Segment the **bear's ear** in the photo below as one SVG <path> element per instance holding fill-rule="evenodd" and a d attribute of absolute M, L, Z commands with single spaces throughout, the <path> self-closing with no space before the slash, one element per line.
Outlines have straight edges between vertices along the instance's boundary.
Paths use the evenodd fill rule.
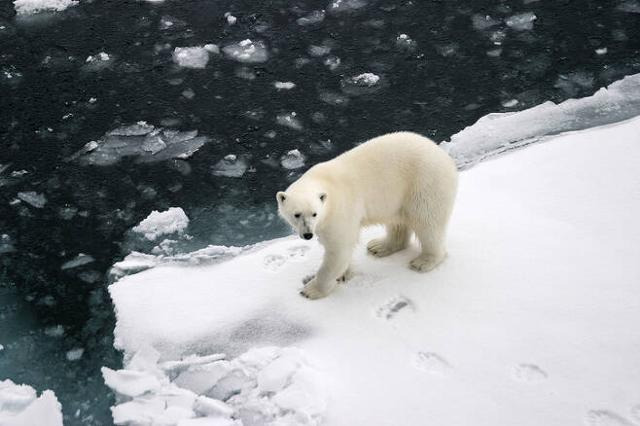
<path fill-rule="evenodd" d="M 279 191 L 276 196 L 278 203 L 284 203 L 284 202 L 286 199 L 286 195 L 284 192 L 280 191 Z"/>
<path fill-rule="evenodd" d="M 326 199 L 327 195 L 326 193 L 322 193 L 319 195 L 320 201 L 324 203 Z"/>

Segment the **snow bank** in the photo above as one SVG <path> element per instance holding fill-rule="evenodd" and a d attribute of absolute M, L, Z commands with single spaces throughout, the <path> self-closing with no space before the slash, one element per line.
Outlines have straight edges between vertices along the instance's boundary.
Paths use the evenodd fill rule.
<path fill-rule="evenodd" d="M 326 299 L 311 302 L 299 296 L 302 278 L 317 269 L 323 251 L 318 244 L 290 237 L 273 241 L 216 264 L 194 268 L 165 265 L 125 277 L 108 287 L 116 310 L 115 344 L 128 358 L 150 346 L 159 351 L 159 364 L 193 355 L 227 353 L 229 362 L 256 347 L 300 348 L 323 375 L 308 380 L 307 391 L 319 384 L 327 385 L 328 405 L 322 416 L 325 425 L 411 425 L 422 424 L 491 426 L 509 424 L 528 426 L 630 424 L 640 400 L 640 327 L 639 267 L 640 215 L 640 117 L 618 124 L 555 137 L 552 143 L 538 144 L 483 163 L 461 174 L 459 197 L 450 228 L 448 258 L 438 269 L 423 275 L 407 269 L 407 262 L 418 253 L 415 246 L 382 260 L 365 255 L 364 244 L 382 230 L 367 229 L 353 257 L 354 277 Z M 255 373 L 255 393 L 259 387 L 278 408 L 306 406 L 305 413 L 323 411 L 316 399 L 302 400 L 303 390 L 279 401 L 269 392 L 282 386 L 282 376 L 296 361 L 286 361 Z M 218 384 L 215 370 L 195 365 L 185 377 L 165 373 L 172 385 L 206 397 L 210 383 Z M 273 405 L 257 405 L 252 398 L 233 405 L 228 392 L 211 395 L 235 409 L 232 419 L 243 419 L 244 424 L 265 424 L 259 419 L 252 423 L 238 413 L 246 408 L 258 416 L 270 416 Z M 229 378 L 229 390 L 248 380 L 240 374 Z M 131 409 L 136 414 L 152 408 L 135 404 Z M 459 144 L 457 153 L 466 154 Z"/>
<path fill-rule="evenodd" d="M 486 158 L 508 150 L 539 141 L 547 136 L 622 121 L 640 114 L 640 74 L 635 74 L 613 83 L 607 88 L 602 88 L 592 96 L 578 99 L 570 99 L 559 104 L 549 101 L 526 110 L 515 112 L 490 114 L 483 117 L 474 124 L 452 136 L 450 142 L 442 145 L 454 157 L 461 168 L 468 167 Z"/>
<path fill-rule="evenodd" d="M 125 369 L 115 371 L 103 366 L 102 371 L 105 383 L 124 401 L 111 408 L 115 424 L 156 425 L 252 425 L 318 425 L 326 405 L 326 397 L 317 373 L 308 363 L 300 350 L 292 348 L 265 347 L 251 350 L 234 359 L 228 360 L 221 353 L 203 357 L 192 356 L 177 362 L 159 362 L 160 354 L 152 348 L 146 348 L 139 351 L 128 361 Z"/>
<path fill-rule="evenodd" d="M 7 379 L 0 382 L 0 425 L 5 426 L 63 426 L 61 407 L 53 391 L 46 390 L 38 397 L 35 390 L 31 387 L 27 385 L 18 385 Z"/>
<path fill-rule="evenodd" d="M 26 15 L 46 11 L 62 11 L 79 3 L 77 0 L 14 0 L 14 6 L 18 15 Z"/>
<path fill-rule="evenodd" d="M 153 211 L 142 221 L 136 226 L 132 230 L 137 233 L 142 234 L 149 240 L 156 240 L 159 236 L 177 233 L 181 235 L 188 226 L 189 220 L 182 208 L 178 207 L 172 207 L 167 210 L 162 212 L 158 211 Z"/>
<path fill-rule="evenodd" d="M 162 161 L 173 158 L 185 159 L 189 157 L 210 140 L 206 136 L 198 136 L 198 131 L 181 131 L 156 127 L 145 122 L 141 121 L 135 124 L 120 127 L 110 131 L 97 141 L 90 141 L 82 148 L 71 156 L 67 161 L 77 161 L 81 164 L 88 165 L 108 166 L 117 163 L 124 157 L 135 157 L 136 163 L 146 163 Z"/>

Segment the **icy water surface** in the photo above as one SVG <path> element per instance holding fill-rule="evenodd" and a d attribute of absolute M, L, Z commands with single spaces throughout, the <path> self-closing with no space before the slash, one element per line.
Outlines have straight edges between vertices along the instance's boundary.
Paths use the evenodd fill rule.
<path fill-rule="evenodd" d="M 440 142 L 489 112 L 520 110 L 546 101 L 585 96 L 619 78 L 640 71 L 640 2 L 449 1 L 445 2 L 350 0 L 328 2 L 172 1 L 156 4 L 128 1 L 85 1 L 61 13 L 14 17 L 12 3 L 2 0 L 0 7 L 0 322 L 0 377 L 55 391 L 63 405 L 66 424 L 111 424 L 108 407 L 113 403 L 98 372 L 101 365 L 117 366 L 120 358 L 112 347 L 113 313 L 106 289 L 108 267 L 133 248 L 145 249 L 126 232 L 153 211 L 181 205 L 190 218 L 191 248 L 210 244 L 243 245 L 288 233 L 276 216 L 274 197 L 310 165 L 329 158 L 366 139 L 393 130 L 415 130 Z"/>

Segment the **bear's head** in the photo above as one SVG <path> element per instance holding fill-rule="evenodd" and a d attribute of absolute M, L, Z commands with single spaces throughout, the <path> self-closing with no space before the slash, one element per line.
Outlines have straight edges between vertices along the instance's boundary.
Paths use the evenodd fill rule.
<path fill-rule="evenodd" d="M 289 223 L 296 233 L 303 239 L 310 240 L 314 235 L 316 226 L 322 219 L 326 204 L 325 202 L 327 197 L 326 193 L 321 191 L 301 192 L 303 191 L 291 191 L 285 192 L 279 191 L 276 196 L 280 216 Z"/>

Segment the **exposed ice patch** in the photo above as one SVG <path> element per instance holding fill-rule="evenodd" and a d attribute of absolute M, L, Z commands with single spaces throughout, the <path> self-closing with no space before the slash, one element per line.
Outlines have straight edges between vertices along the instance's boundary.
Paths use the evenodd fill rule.
<path fill-rule="evenodd" d="M 160 236 L 177 233 L 181 235 L 188 226 L 189 220 L 183 209 L 179 207 L 172 207 L 165 211 L 153 211 L 142 221 L 136 226 L 132 230 L 137 233 L 142 234 L 149 240 L 155 240 Z"/>
<path fill-rule="evenodd" d="M 85 165 L 107 166 L 117 163 L 121 158 L 131 156 L 138 163 L 156 162 L 174 158 L 188 158 L 210 139 L 198 135 L 197 130 L 185 132 L 153 126 L 143 121 L 134 124 L 120 127 L 108 132 L 98 141 L 91 141 L 69 158 L 70 161 L 76 160 Z"/>
<path fill-rule="evenodd" d="M 519 14 L 513 15 L 505 19 L 506 25 L 515 30 L 521 31 L 533 29 L 534 22 L 537 18 L 535 14 L 531 12 L 525 12 Z"/>
<path fill-rule="evenodd" d="M 222 48 L 222 51 L 230 58 L 243 63 L 260 63 L 268 61 L 268 52 L 265 44 L 261 41 L 253 41 L 249 39 L 246 39 L 239 42 L 228 45 Z"/>
<path fill-rule="evenodd" d="M 236 17 L 229 12 L 225 12 L 224 16 L 226 20 L 229 25 L 234 25 L 237 21 L 237 17 Z"/>
<path fill-rule="evenodd" d="M 31 387 L 27 385 L 19 385 L 8 379 L 0 381 L 0 425 L 7 426 L 28 426 L 32 425 L 43 426 L 63 426 L 62 408 L 56 397 L 54 392 L 50 390 L 45 390 L 38 398 L 35 390 Z"/>
<path fill-rule="evenodd" d="M 325 10 L 316 10 L 311 12 L 305 16 L 297 19 L 296 21 L 298 25 L 305 26 L 312 25 L 324 21 L 325 17 Z"/>
<path fill-rule="evenodd" d="M 395 44 L 399 49 L 408 51 L 412 51 L 416 48 L 417 44 L 413 39 L 406 34 L 402 33 L 397 36 L 395 40 Z"/>
<path fill-rule="evenodd" d="M 79 3 L 77 0 L 14 0 L 14 6 L 18 15 L 26 15 L 40 12 L 51 11 L 55 11 L 59 12 L 64 10 Z"/>
<path fill-rule="evenodd" d="M 210 58 L 210 53 L 218 53 L 219 51 L 218 47 L 214 44 L 208 44 L 203 46 L 185 47 L 176 47 L 173 52 L 172 56 L 175 63 L 182 67 L 196 69 L 201 69 L 205 68 Z"/>
<path fill-rule="evenodd" d="M 294 149 L 289 151 L 281 157 L 281 164 L 283 168 L 288 169 L 295 169 L 303 167 L 305 164 L 305 157 L 298 149 Z"/>
<path fill-rule="evenodd" d="M 297 117 L 297 112 L 291 112 L 289 113 L 284 113 L 276 115 L 276 123 L 290 128 L 299 131 L 303 130 L 303 126 L 301 121 Z"/>
<path fill-rule="evenodd" d="M 101 52 L 94 55 L 90 55 L 86 58 L 85 63 L 82 68 L 87 71 L 99 71 L 111 65 L 114 61 L 114 57 L 105 52 Z"/>
<path fill-rule="evenodd" d="M 18 192 L 17 197 L 24 202 L 25 202 L 33 207 L 38 208 L 43 208 L 47 202 L 46 198 L 43 194 L 32 191 L 26 191 L 22 192 Z"/>
<path fill-rule="evenodd" d="M 640 74 L 634 74 L 613 83 L 606 88 L 602 88 L 591 96 L 578 99 L 570 99 L 559 104 L 549 101 L 526 110 L 515 112 L 490 114 L 483 117 L 474 124 L 452 136 L 450 141 L 440 145 L 452 155 L 460 168 L 466 168 L 490 156 L 538 141 L 547 136 L 625 120 L 640 114 Z"/>
<path fill-rule="evenodd" d="M 168 426 L 202 425 L 261 425 L 266 426 L 287 425 L 312 426 L 319 425 L 326 408 L 326 394 L 320 376 L 310 365 L 301 350 L 294 348 L 265 347 L 250 350 L 234 359 L 225 359 L 224 355 L 204 356 L 190 356 L 188 360 L 173 361 L 158 363 L 159 354 L 150 348 L 144 349 L 135 354 L 125 368 L 116 371 L 103 367 L 102 371 L 106 384 L 126 400 L 111 408 L 115 424 L 160 424 Z M 171 363 L 178 364 L 179 368 L 166 368 Z"/>
<path fill-rule="evenodd" d="M 222 159 L 217 163 L 211 167 L 211 171 L 214 176 L 219 176 L 237 178 L 242 177 L 248 168 L 248 164 L 245 158 L 236 156 L 235 154 L 228 154 Z"/>

